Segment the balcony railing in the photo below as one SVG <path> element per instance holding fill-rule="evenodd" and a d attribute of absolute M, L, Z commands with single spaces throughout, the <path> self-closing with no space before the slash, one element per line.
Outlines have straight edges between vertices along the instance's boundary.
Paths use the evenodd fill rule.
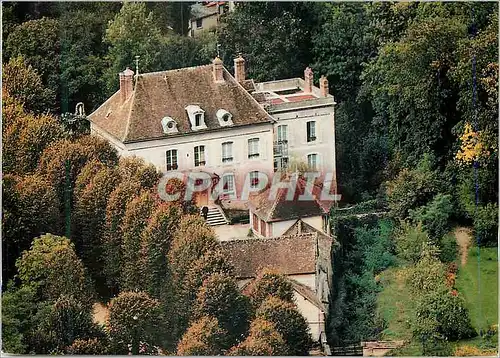
<path fill-rule="evenodd" d="M 277 157 L 288 157 L 288 141 L 286 140 L 283 140 L 279 141 L 275 141 L 274 144 L 274 156 Z"/>

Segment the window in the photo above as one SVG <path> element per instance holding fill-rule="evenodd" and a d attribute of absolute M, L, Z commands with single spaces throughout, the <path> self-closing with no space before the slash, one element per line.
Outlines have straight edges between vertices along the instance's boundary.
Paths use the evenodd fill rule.
<path fill-rule="evenodd" d="M 263 221 L 265 220 L 261 220 L 260 227 L 261 225 L 261 235 L 265 237 L 266 235 L 266 222 Z"/>
<path fill-rule="evenodd" d="M 222 161 L 223 163 L 232 162 L 233 160 L 232 152 L 232 148 L 233 142 L 225 142 L 223 143 L 222 144 Z"/>
<path fill-rule="evenodd" d="M 278 125 L 277 137 L 278 143 L 285 142 L 287 142 L 287 125 L 280 125 L 279 127 Z"/>
<path fill-rule="evenodd" d="M 197 113 L 196 115 L 195 113 L 195 126 L 197 126 L 197 127 L 201 125 L 202 119 L 202 115 L 201 113 Z"/>
<path fill-rule="evenodd" d="M 254 158 L 259 157 L 259 140 L 258 138 L 248 139 L 248 158 Z"/>
<path fill-rule="evenodd" d="M 253 227 L 254 231 L 258 232 L 259 220 L 256 214 L 253 214 Z"/>
<path fill-rule="evenodd" d="M 177 156 L 177 150 L 170 150 L 166 151 L 166 169 L 167 171 L 174 170 L 178 169 Z"/>
<path fill-rule="evenodd" d="M 231 173 L 227 174 L 224 174 L 222 179 L 223 181 L 223 194 L 233 194 L 234 192 L 234 175 Z"/>
<path fill-rule="evenodd" d="M 197 28 L 201 28 L 202 26 L 202 19 L 196 19 L 196 26 Z"/>
<path fill-rule="evenodd" d="M 253 171 L 251 172 L 250 173 L 250 186 L 251 188 L 255 188 L 258 186 L 259 182 L 259 172 L 257 171 Z"/>
<path fill-rule="evenodd" d="M 318 155 L 316 154 L 309 154 L 307 158 L 308 158 L 308 165 L 311 169 L 316 170 L 317 170 L 318 166 Z"/>
<path fill-rule="evenodd" d="M 205 151 L 204 146 L 196 146 L 194 149 L 195 167 L 199 166 L 203 166 L 206 164 L 205 159 Z"/>
<path fill-rule="evenodd" d="M 316 134 L 315 121 L 308 121 L 307 124 L 307 142 L 311 142 L 316 140 Z"/>

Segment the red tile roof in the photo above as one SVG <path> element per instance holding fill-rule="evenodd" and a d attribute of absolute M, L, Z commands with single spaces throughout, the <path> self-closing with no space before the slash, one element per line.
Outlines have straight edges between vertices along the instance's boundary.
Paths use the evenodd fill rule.
<path fill-rule="evenodd" d="M 334 201 L 329 201 L 321 200 L 322 186 L 318 185 L 314 185 L 312 189 L 312 193 L 309 193 L 311 200 L 299 200 L 300 196 L 305 194 L 308 189 L 306 180 L 299 176 L 293 198 L 287 199 L 288 190 L 284 187 L 277 190 L 275 198 L 270 198 L 271 190 L 270 188 L 252 197 L 249 201 L 249 208 L 262 219 L 267 222 L 289 220 L 305 217 L 320 216 L 328 213 Z"/>
<path fill-rule="evenodd" d="M 286 96 L 285 98 L 291 102 L 297 102 L 305 100 L 313 99 L 317 99 L 317 97 L 311 94 L 307 94 L 307 95 Z"/>

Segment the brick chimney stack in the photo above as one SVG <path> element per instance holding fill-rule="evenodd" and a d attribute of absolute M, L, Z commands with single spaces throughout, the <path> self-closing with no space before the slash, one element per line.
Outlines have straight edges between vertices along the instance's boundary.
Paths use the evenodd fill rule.
<path fill-rule="evenodd" d="M 245 62 L 244 58 L 240 55 L 238 57 L 234 59 L 234 76 L 236 80 L 236 81 L 241 82 L 245 80 Z"/>
<path fill-rule="evenodd" d="M 328 80 L 327 79 L 324 75 L 322 75 L 319 82 L 320 82 L 320 92 L 322 97 L 327 97 L 329 94 Z"/>
<path fill-rule="evenodd" d="M 311 91 L 312 93 L 313 81 L 313 72 L 311 68 L 309 67 L 307 67 L 304 72 L 304 76 L 305 84 L 304 92 L 310 93 Z"/>
<path fill-rule="evenodd" d="M 120 83 L 120 93 L 121 103 L 123 103 L 132 95 L 133 91 L 133 79 L 134 73 L 128 66 L 125 71 L 119 73 Z"/>
<path fill-rule="evenodd" d="M 217 56 L 213 61 L 213 74 L 214 80 L 216 83 L 219 82 L 224 82 L 223 73 L 223 63 L 221 59 Z"/>

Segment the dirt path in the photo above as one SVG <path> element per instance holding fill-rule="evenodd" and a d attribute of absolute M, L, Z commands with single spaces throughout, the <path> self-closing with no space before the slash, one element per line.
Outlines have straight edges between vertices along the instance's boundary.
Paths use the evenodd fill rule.
<path fill-rule="evenodd" d="M 93 321 L 96 323 L 105 324 L 109 312 L 107 307 L 101 303 L 95 303 L 93 306 Z"/>
<path fill-rule="evenodd" d="M 463 266 L 466 264 L 467 260 L 468 252 L 471 245 L 472 232 L 470 228 L 464 227 L 458 227 L 454 230 L 454 234 L 456 238 L 459 249 L 459 252 L 461 260 L 461 265 Z"/>

